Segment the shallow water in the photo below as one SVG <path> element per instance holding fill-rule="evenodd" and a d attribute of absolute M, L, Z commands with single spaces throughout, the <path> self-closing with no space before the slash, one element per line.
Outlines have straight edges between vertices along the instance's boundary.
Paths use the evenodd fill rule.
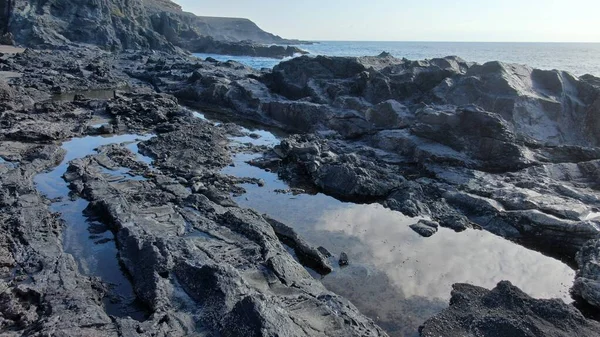
<path fill-rule="evenodd" d="M 341 252 L 346 252 L 350 259 L 350 266 L 337 270 L 321 279 L 327 288 L 349 299 L 364 313 L 372 318 L 393 336 L 417 336 L 418 325 L 447 307 L 452 284 L 465 282 L 492 289 L 499 281 L 508 280 L 532 296 L 540 298 L 560 298 L 567 302 L 571 302 L 569 290 L 574 278 L 574 270 L 559 261 L 523 247 L 485 231 L 471 230 L 459 233 L 443 228 L 431 238 L 423 238 L 408 227 L 419 220 L 390 210 L 378 204 L 356 204 L 342 202 L 323 194 L 309 195 L 280 194 L 275 190 L 286 190 L 290 187 L 274 173 L 268 172 L 245 163 L 260 155 L 240 153 L 234 159 L 235 166 L 224 168 L 223 173 L 235 176 L 259 178 L 266 182 L 266 186 L 242 185 L 248 193 L 235 198 L 240 206 L 254 209 L 291 226 L 313 245 L 325 247 L 337 258 Z M 271 135 L 257 141 L 271 146 L 277 138 Z M 253 142 L 252 138 L 232 139 L 234 143 Z"/>
<path fill-rule="evenodd" d="M 91 137 L 75 138 L 62 144 L 67 153 L 63 161 L 51 171 L 37 175 L 34 179 L 37 189 L 48 198 L 54 201 L 50 207 L 53 212 L 60 213 L 62 218 L 66 223 L 63 235 L 63 244 L 65 252 L 73 255 L 78 263 L 81 272 L 86 275 L 98 277 L 110 287 L 109 296 L 104 301 L 106 312 L 110 315 L 122 317 L 128 316 L 141 321 L 145 315 L 144 309 L 137 301 L 131 283 L 119 264 L 118 253 L 114 239 L 114 235 L 107 226 L 98 221 L 83 214 L 89 204 L 86 200 L 79 198 L 69 199 L 70 190 L 63 178 L 70 161 L 93 154 L 95 149 L 103 145 L 123 143 L 129 143 L 127 147 L 137 149 L 137 142 L 151 138 L 150 136 L 134 135 L 120 135 L 109 137 Z M 119 179 L 142 179 L 138 177 L 128 175 L 128 171 L 121 169 L 114 171 L 106 171 Z"/>

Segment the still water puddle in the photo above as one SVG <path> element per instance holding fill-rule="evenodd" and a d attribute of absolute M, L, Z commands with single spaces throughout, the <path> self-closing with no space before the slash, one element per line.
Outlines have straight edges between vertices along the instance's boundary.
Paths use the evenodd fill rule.
<path fill-rule="evenodd" d="M 64 181 L 63 176 L 66 172 L 70 161 L 87 156 L 94 153 L 96 148 L 104 145 L 126 143 L 128 148 L 137 148 L 137 142 L 151 138 L 151 136 L 131 135 L 120 135 L 109 137 L 91 137 L 75 138 L 61 145 L 67 152 L 63 161 L 51 171 L 37 175 L 34 180 L 38 190 L 48 198 L 54 201 L 51 206 L 51 210 L 60 214 L 67 225 L 64 230 L 63 243 L 65 252 L 73 255 L 77 261 L 81 272 L 86 275 L 98 277 L 104 282 L 110 286 L 109 296 L 104 299 L 105 308 L 108 314 L 121 317 L 128 316 L 138 320 L 144 319 L 145 312 L 142 306 L 136 302 L 136 296 L 129 280 L 119 264 L 114 236 L 110 229 L 98 221 L 83 214 L 89 203 L 85 200 L 80 198 L 71 199 L 68 184 Z M 128 170 L 118 169 L 114 171 L 108 169 L 106 173 L 127 179 L 137 179 L 137 177 L 128 175 Z"/>
<path fill-rule="evenodd" d="M 248 193 L 235 198 L 240 206 L 254 209 L 291 226 L 312 245 L 326 247 L 336 258 L 345 251 L 350 259 L 350 265 L 336 270 L 322 279 L 323 284 L 329 289 L 349 299 L 365 314 L 371 317 L 392 336 L 417 336 L 419 325 L 448 306 L 452 284 L 465 282 L 492 289 L 499 281 L 508 280 L 533 296 L 539 298 L 560 298 L 567 302 L 572 302 L 568 293 L 575 275 L 573 270 L 561 262 L 484 231 L 470 230 L 460 233 L 443 228 L 431 238 L 423 238 L 408 227 L 419 220 L 385 208 L 378 204 L 361 204 L 345 203 L 323 194 L 310 195 L 306 194 L 292 195 L 279 192 L 291 188 L 276 175 L 245 163 L 261 155 L 241 153 L 234 158 L 235 166 L 225 168 L 222 172 L 233 176 L 259 178 L 266 182 L 266 186 L 242 185 Z M 233 142 L 254 142 L 251 137 L 240 139 L 234 137 Z M 272 143 L 273 134 L 262 141 Z"/>

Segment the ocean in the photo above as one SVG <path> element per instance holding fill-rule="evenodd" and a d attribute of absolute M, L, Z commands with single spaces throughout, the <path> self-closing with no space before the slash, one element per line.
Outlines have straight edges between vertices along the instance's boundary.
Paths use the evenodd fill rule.
<path fill-rule="evenodd" d="M 298 46 L 314 55 L 343 56 L 374 56 L 386 51 L 397 57 L 417 60 L 455 55 L 472 62 L 483 63 L 490 61 L 501 61 L 510 63 L 525 64 L 535 68 L 564 70 L 578 76 L 585 74 L 590 74 L 600 77 L 600 43 L 504 43 L 460 42 L 368 42 L 322 41 L 312 45 Z M 220 61 L 233 60 L 258 69 L 263 68 L 271 68 L 282 61 L 268 58 L 245 57 L 205 54 L 194 54 L 200 58 L 212 57 Z"/>

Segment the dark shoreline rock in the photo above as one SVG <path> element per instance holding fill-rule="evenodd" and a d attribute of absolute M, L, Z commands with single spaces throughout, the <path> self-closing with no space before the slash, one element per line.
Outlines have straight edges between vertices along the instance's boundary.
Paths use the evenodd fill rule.
<path fill-rule="evenodd" d="M 121 246 L 123 263 L 132 275 L 139 297 L 156 312 L 139 328 L 149 334 L 184 333 L 187 318 L 202 316 L 204 328 L 219 331 L 218 324 L 231 325 L 248 309 L 256 319 L 246 322 L 248 331 L 257 331 L 256 317 L 263 317 L 265 330 L 274 331 L 273 321 L 287 322 L 292 315 L 280 295 L 269 292 L 264 299 L 247 295 L 253 285 L 277 285 L 274 291 L 299 291 L 315 306 L 299 310 L 310 321 L 321 313 L 332 317 L 316 321 L 335 325 L 338 335 L 385 334 L 344 300 L 326 291 L 283 249 L 271 225 L 258 214 L 238 209 L 228 193 L 239 193 L 235 181 L 214 172 L 230 162 L 225 134 L 236 127 L 201 124 L 177 104 L 178 100 L 227 111 L 234 116 L 304 134 L 289 136 L 276 151 L 277 166 L 292 178 L 303 177 L 319 189 L 342 198 L 378 203 L 411 216 L 423 215 L 457 231 L 477 226 L 520 243 L 530 239 L 533 247 L 547 253 L 560 252 L 573 261 L 577 251 L 599 236 L 598 228 L 600 153 L 595 126 L 600 90 L 592 77 L 575 78 L 559 71 L 542 71 L 494 62 L 477 66 L 453 57 L 423 61 L 400 60 L 387 55 L 363 58 L 300 58 L 280 64 L 273 72 L 254 70 L 237 63 L 201 61 L 178 53 L 144 52 L 107 53 L 95 48 L 64 46 L 51 52 L 33 50 L 0 59 L 1 70 L 20 74 L 0 87 L 2 157 L 25 171 L 12 170 L 2 177 L 1 204 L 5 208 L 1 239 L 16 237 L 23 242 L 0 242 L 7 254 L 0 266 L 8 276 L 16 265 L 28 266 L 24 274 L 42 279 L 49 288 L 31 290 L 26 279 L 15 278 L 6 295 L 7 326 L 19 329 L 38 321 L 40 331 L 87 332 L 98 326 L 107 331 L 137 331 L 139 324 L 126 320 L 108 321 L 100 303 L 104 290 L 75 270 L 72 258 L 60 251 L 60 226 L 30 182 L 31 176 L 58 163 L 57 142 L 94 133 L 90 126 L 92 118 L 102 116 L 110 120 L 106 133 L 149 132 L 159 136 L 140 145 L 143 153 L 154 158 L 154 170 L 138 163 L 132 154 L 117 146 L 100 149 L 100 153 L 72 162 L 68 177 L 74 192 L 90 200 L 96 209 L 109 214 Z M 109 98 L 51 101 L 52 94 L 100 89 L 115 90 L 125 83 L 133 89 Z M 113 186 L 114 181 L 101 173 L 107 165 L 128 168 L 146 180 Z M 595 254 L 582 254 L 593 258 L 581 261 L 579 278 L 593 290 Z M 574 332 L 596 328 L 568 308 L 553 304 L 549 306 L 573 319 Z M 220 303 L 204 315 L 193 310 L 173 311 L 172 303 Z M 509 287 L 497 291 L 531 309 L 538 305 Z M 26 309 L 41 298 L 41 308 L 58 306 L 57 315 L 74 319 L 58 324 L 52 312 Z M 574 291 L 594 304 L 594 293 L 577 286 Z M 503 310 L 491 325 L 514 318 L 514 314 Z M 52 278 L 53 262 L 58 260 L 63 279 Z M 89 309 L 85 312 L 63 304 L 80 301 Z M 194 284 L 209 284 L 220 295 L 205 292 Z M 537 324 L 537 316 L 527 310 L 521 318 Z M 69 293 L 72 282 L 83 284 L 81 292 Z M 544 123 L 522 124 L 519 118 L 529 117 Z M 231 250 L 212 247 L 213 240 Z M 30 253 L 24 250 L 27 245 L 36 246 Z M 39 257 L 49 248 L 48 259 Z M 499 95 L 503 104 L 492 104 Z M 45 296 L 52 289 L 56 297 Z M 357 327 L 344 322 L 359 322 Z"/>
<path fill-rule="evenodd" d="M 282 160 L 279 173 L 291 181 L 308 181 L 320 190 L 343 200 L 377 202 L 410 216 L 426 216 L 455 231 L 480 228 L 572 263 L 576 254 L 588 241 L 600 237 L 598 210 L 600 206 L 598 176 L 600 159 L 598 129 L 587 127 L 595 123 L 600 91 L 592 76 L 575 77 L 565 72 L 536 70 L 525 66 L 493 62 L 480 65 L 466 62 L 456 57 L 418 61 L 400 60 L 384 54 L 377 57 L 301 57 L 282 63 L 270 72 L 259 73 L 234 63 L 214 77 L 208 69 L 178 83 L 172 75 L 158 71 L 153 74 L 171 81 L 160 87 L 187 101 L 226 108 L 228 112 L 250 120 L 302 134 L 289 136 L 274 153 L 265 154 L 265 161 Z"/>
<path fill-rule="evenodd" d="M 314 269 L 314 270 L 323 275 L 326 275 L 332 272 L 333 268 L 328 259 L 331 255 L 322 253 L 320 249 L 312 246 L 294 231 L 294 229 L 280 222 L 265 215 L 262 216 L 272 226 L 275 233 L 281 240 L 292 248 L 293 248 L 300 261 L 304 265 Z"/>
<path fill-rule="evenodd" d="M 433 236 L 437 231 L 439 226 L 440 225 L 435 222 L 426 220 L 420 220 L 419 222 L 410 226 L 410 228 L 420 235 L 427 238 Z"/>
<path fill-rule="evenodd" d="M 466 284 L 457 284 L 453 286 L 452 297 L 449 308 L 440 314 L 429 320 L 420 328 L 420 336 L 425 337 L 450 336 L 463 336 L 467 337 L 484 336 L 506 337 L 521 336 L 549 336 L 556 337 L 579 336 L 600 336 L 600 323 L 585 318 L 574 306 L 567 304 L 558 299 L 546 300 L 533 299 L 507 281 L 499 283 L 496 288 L 490 290 Z"/>
<path fill-rule="evenodd" d="M 280 59 L 307 54 L 309 53 L 297 47 L 291 46 L 284 46 L 274 45 L 268 46 L 254 43 L 250 41 L 235 42 L 217 41 L 210 37 L 200 37 L 200 38 L 190 41 L 185 44 L 185 49 L 193 53 L 219 54 L 237 56 L 241 56 L 262 57 Z"/>
<path fill-rule="evenodd" d="M 24 74 L 3 86 L 0 102 L 6 109 L 1 113 L 0 136 L 0 156 L 10 161 L 0 163 L 0 220 L 0 290 L 0 329 L 19 335 L 48 334 L 113 336 L 127 334 L 146 336 L 186 336 L 193 332 L 204 333 L 271 335 L 292 333 L 299 336 L 387 336 L 384 332 L 347 301 L 328 291 L 305 270 L 285 249 L 266 220 L 252 211 L 240 209 L 235 203 L 219 203 L 217 199 L 238 190 L 239 179 L 221 176 L 218 171 L 232 161 L 226 133 L 239 134 L 239 127 L 231 124 L 216 126 L 192 116 L 190 111 L 179 106 L 176 97 L 155 92 L 152 87 L 126 75 L 127 67 L 154 53 L 134 52 L 117 56 L 92 49 L 69 48 L 64 51 L 32 51 L 3 59 L 4 69 Z M 75 137 L 97 134 L 98 130 L 92 126 L 97 118 L 107 119 L 105 131 L 113 135 L 128 133 L 156 133 L 155 137 L 140 145 L 141 152 L 153 158 L 151 166 L 119 144 L 102 146 L 85 158 L 73 160 L 64 176 L 74 194 L 90 201 L 86 214 L 95 216 L 115 232 L 120 261 L 130 277 L 137 296 L 150 313 L 140 321 L 125 317 L 109 317 L 102 305 L 110 287 L 98 279 L 85 276 L 79 271 L 74 257 L 62 252 L 62 220 L 48 210 L 49 201 L 39 195 L 32 181 L 34 175 L 58 165 L 65 153 L 57 144 Z M 48 101 L 56 86 L 75 91 L 76 99 Z M 88 99 L 89 90 L 110 88 L 110 97 Z M 55 75 L 50 68 L 39 71 L 27 71 L 45 62 L 64 72 Z M 113 176 L 123 168 L 132 179 Z M 124 82 L 130 90 L 113 92 Z M 147 63 L 162 67 L 172 66 L 158 61 Z M 194 59 L 178 59 L 193 64 Z"/>
<path fill-rule="evenodd" d="M 600 240 L 590 240 L 577 254 L 576 259 L 579 270 L 578 270 L 574 284 L 571 290 L 572 295 L 577 299 L 586 303 L 592 307 L 597 309 L 600 308 L 600 271 L 598 267 L 600 255 Z"/>

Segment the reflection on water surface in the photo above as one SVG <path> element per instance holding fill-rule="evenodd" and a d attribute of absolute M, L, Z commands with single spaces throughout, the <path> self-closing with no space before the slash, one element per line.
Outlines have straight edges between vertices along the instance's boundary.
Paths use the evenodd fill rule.
<path fill-rule="evenodd" d="M 574 271 L 561 262 L 503 239 L 485 231 L 471 230 L 459 233 L 443 228 L 431 238 L 423 238 L 408 227 L 419 219 L 410 218 L 376 204 L 367 205 L 342 202 L 323 194 L 311 195 L 304 194 L 296 195 L 280 194 L 275 191 L 290 188 L 286 183 L 278 179 L 277 175 L 246 164 L 251 159 L 258 155 L 240 154 L 235 157 L 235 166 L 224 168 L 223 173 L 241 177 L 251 177 L 263 179 L 267 184 L 263 187 L 252 185 L 243 185 L 247 193 L 235 199 L 240 205 L 268 215 L 293 227 L 313 245 L 325 247 L 337 257 L 343 251 L 350 256 L 350 266 L 336 270 L 321 280 L 331 290 L 351 300 L 364 313 L 370 316 L 393 336 L 416 336 L 419 325 L 448 305 L 452 284 L 465 282 L 492 289 L 499 281 L 508 280 L 532 296 L 542 298 L 560 298 L 570 303 L 569 290 L 574 278 Z"/>

